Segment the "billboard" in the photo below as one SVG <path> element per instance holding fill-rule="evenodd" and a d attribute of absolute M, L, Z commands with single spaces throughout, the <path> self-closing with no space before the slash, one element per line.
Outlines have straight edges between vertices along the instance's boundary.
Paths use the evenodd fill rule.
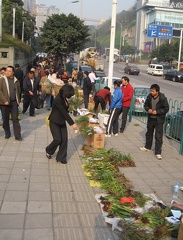
<path fill-rule="evenodd" d="M 159 25 L 155 24 L 149 24 L 148 27 L 147 36 L 153 38 L 171 39 L 172 38 L 173 30 L 172 26 Z"/>

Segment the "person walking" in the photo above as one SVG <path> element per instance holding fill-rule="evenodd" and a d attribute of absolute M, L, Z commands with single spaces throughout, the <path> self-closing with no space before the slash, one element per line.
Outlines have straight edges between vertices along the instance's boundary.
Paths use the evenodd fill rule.
<path fill-rule="evenodd" d="M 128 82 L 130 81 L 128 77 L 124 76 L 122 78 L 122 84 L 121 89 L 123 93 L 122 108 L 121 110 L 122 114 L 122 120 L 120 129 L 120 133 L 123 133 L 126 126 L 128 112 L 129 112 L 131 101 L 133 97 L 133 93 L 134 91 L 132 85 Z"/>
<path fill-rule="evenodd" d="M 10 113 L 11 115 L 13 124 L 13 128 L 15 139 L 16 140 L 20 141 L 22 140 L 21 133 L 21 129 L 18 117 L 19 112 L 18 107 L 20 103 L 20 84 L 16 77 L 14 77 L 14 67 L 9 65 L 6 69 L 5 74 L 4 76 L 0 78 L 0 104 L 2 113 L 3 121 L 3 128 L 5 132 L 5 139 L 9 139 L 11 136 L 9 120 L 10 120 Z"/>
<path fill-rule="evenodd" d="M 85 71 L 83 75 L 84 77 L 83 90 L 84 100 L 84 104 L 86 109 L 88 108 L 89 96 L 90 92 L 91 94 L 92 86 L 91 81 L 89 77 L 87 76 L 89 75 L 88 71 Z"/>
<path fill-rule="evenodd" d="M 147 125 L 146 140 L 145 147 L 141 147 L 140 150 L 146 152 L 151 150 L 153 139 L 154 129 L 155 131 L 155 154 L 157 159 L 160 160 L 162 159 L 161 152 L 162 152 L 163 136 L 163 126 L 165 119 L 166 114 L 169 110 L 169 105 L 167 99 L 164 94 L 160 92 L 160 88 L 158 84 L 152 84 L 150 88 L 150 93 L 147 97 L 144 106 L 145 109 L 148 113 L 148 120 Z"/>
<path fill-rule="evenodd" d="M 19 64 L 15 64 L 15 70 L 14 75 L 18 80 L 20 83 L 20 99 L 21 99 L 23 91 L 23 82 L 24 74 L 22 69 L 20 69 L 20 65 Z"/>
<path fill-rule="evenodd" d="M 70 116 L 68 111 L 69 105 L 67 99 L 71 97 L 75 94 L 74 89 L 71 85 L 65 84 L 60 90 L 58 95 L 54 99 L 51 113 L 49 117 L 50 123 L 50 130 L 53 137 L 53 141 L 46 147 L 46 156 L 49 160 L 55 152 L 58 146 L 59 148 L 58 152 L 56 156 L 56 161 L 65 164 L 67 163 L 67 156 L 68 136 L 66 123 L 67 121 L 70 126 L 72 126 L 73 130 L 78 130 L 77 126 L 74 122 Z"/>
<path fill-rule="evenodd" d="M 92 86 L 92 94 L 94 97 L 95 91 L 95 81 L 99 78 L 97 78 L 93 69 L 92 68 L 91 72 L 90 72 L 88 77 L 90 78 Z"/>
<path fill-rule="evenodd" d="M 28 74 L 28 78 L 27 76 L 24 80 L 24 81 L 23 87 L 24 91 L 23 112 L 22 110 L 23 115 L 27 110 L 29 106 L 29 115 L 32 117 L 36 116 L 35 115 L 35 108 L 38 94 L 41 94 L 41 90 L 40 81 L 39 79 L 35 78 L 35 72 L 30 70 Z"/>
<path fill-rule="evenodd" d="M 115 80 L 114 83 L 114 91 L 111 104 L 110 107 L 110 114 L 107 125 L 106 132 L 106 137 L 111 137 L 111 133 L 112 131 L 114 136 L 118 136 L 118 122 L 119 116 L 121 112 L 122 102 L 123 94 L 120 88 L 121 81 Z"/>
<path fill-rule="evenodd" d="M 95 94 L 94 99 L 95 104 L 94 109 L 94 110 L 96 113 L 99 103 L 101 106 L 103 112 L 106 108 L 107 103 L 109 102 L 109 107 L 111 104 L 111 95 L 110 88 L 106 86 L 107 87 L 105 87 L 102 89 L 101 89 Z"/>

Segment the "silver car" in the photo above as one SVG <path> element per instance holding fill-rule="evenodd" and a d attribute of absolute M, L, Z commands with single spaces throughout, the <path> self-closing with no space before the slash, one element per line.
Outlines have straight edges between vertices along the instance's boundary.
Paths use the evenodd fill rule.
<path fill-rule="evenodd" d="M 132 111 L 135 112 L 145 112 L 144 105 L 145 101 L 147 97 L 150 92 L 150 87 L 145 85 L 134 85 L 133 88 L 134 86 L 134 91 L 133 100 L 132 102 L 133 106 Z"/>

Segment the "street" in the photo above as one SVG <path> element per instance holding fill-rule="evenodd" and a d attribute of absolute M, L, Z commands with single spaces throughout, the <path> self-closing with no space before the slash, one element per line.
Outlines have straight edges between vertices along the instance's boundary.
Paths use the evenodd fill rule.
<path fill-rule="evenodd" d="M 152 76 L 146 73 L 147 65 L 138 65 L 139 68 L 141 72 L 140 73 L 138 76 L 134 75 L 130 75 L 124 74 L 124 72 L 123 70 L 125 66 L 125 63 L 123 62 L 121 63 L 114 63 L 113 76 L 116 77 L 121 77 L 125 75 L 128 76 L 132 85 L 147 85 L 149 86 L 155 83 L 159 85 L 162 93 L 164 93 L 168 99 L 168 100 L 171 99 L 176 100 L 179 102 L 183 101 L 183 83 L 168 81 L 170 80 L 165 80 L 164 81 L 163 76 Z M 108 64 L 109 63 L 105 62 L 105 72 L 108 77 Z"/>

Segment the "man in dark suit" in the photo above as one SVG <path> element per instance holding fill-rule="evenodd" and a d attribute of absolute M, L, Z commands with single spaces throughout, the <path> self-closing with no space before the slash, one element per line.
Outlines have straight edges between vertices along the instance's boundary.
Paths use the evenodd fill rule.
<path fill-rule="evenodd" d="M 84 104 L 86 109 L 88 108 L 89 96 L 90 92 L 91 94 L 92 86 L 91 81 L 89 77 L 88 78 L 89 72 L 87 71 L 85 71 L 83 75 L 84 77 L 83 89 L 84 99 Z"/>
<path fill-rule="evenodd" d="M 22 68 L 21 70 L 19 64 L 15 64 L 15 70 L 14 75 L 18 80 L 20 84 L 20 98 L 21 100 L 21 96 L 23 92 L 23 82 L 24 74 Z"/>
<path fill-rule="evenodd" d="M 39 84 L 39 79 L 35 78 L 35 76 L 34 71 L 32 71 L 30 70 L 27 77 L 24 80 L 23 86 L 24 92 L 23 110 L 22 113 L 25 113 L 29 106 L 29 115 L 34 117 L 35 115 L 35 107 L 37 99 L 37 95 L 40 94 L 41 94 L 41 86 Z"/>

